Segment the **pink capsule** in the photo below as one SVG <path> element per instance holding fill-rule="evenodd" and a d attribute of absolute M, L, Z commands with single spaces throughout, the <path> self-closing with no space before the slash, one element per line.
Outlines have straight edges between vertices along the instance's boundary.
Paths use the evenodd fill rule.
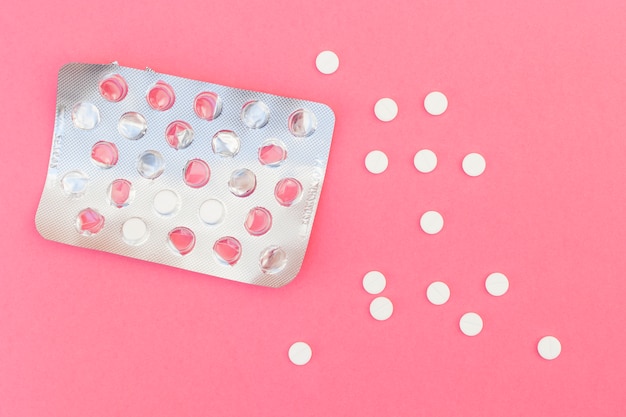
<path fill-rule="evenodd" d="M 283 144 L 279 141 L 275 139 L 270 139 L 262 144 L 258 151 L 258 159 L 262 165 L 273 166 L 277 166 L 281 164 L 286 158 L 287 152 Z"/>
<path fill-rule="evenodd" d="M 233 237 L 223 237 L 215 242 L 213 248 L 214 254 L 219 262 L 224 264 L 231 265 L 231 266 L 237 263 L 241 256 L 241 245 L 239 241 Z"/>
<path fill-rule="evenodd" d="M 202 187 L 207 184 L 210 178 L 210 169 L 208 165 L 205 161 L 198 159 L 195 159 L 188 161 L 184 169 L 183 178 L 184 176 L 184 182 L 189 186 L 193 188 L 198 188 Z"/>
<path fill-rule="evenodd" d="M 97 166 L 101 168 L 107 169 L 112 167 L 116 165 L 118 161 L 118 150 L 115 144 L 109 142 L 103 141 L 99 141 L 93 145 L 91 153 L 91 158 L 93 163 Z"/>
<path fill-rule="evenodd" d="M 175 99 L 175 94 L 173 88 L 168 84 L 162 81 L 158 81 L 149 91 L 147 95 L 147 101 L 150 106 L 154 109 L 160 111 L 165 111 L 169 109 L 174 105 Z"/>
<path fill-rule="evenodd" d="M 279 204 L 287 207 L 291 206 L 299 201 L 302 195 L 303 188 L 301 183 L 297 180 L 293 178 L 284 178 L 278 182 L 275 188 L 275 197 Z"/>
<path fill-rule="evenodd" d="M 125 80 L 121 75 L 117 74 L 113 74 L 100 81 L 99 86 L 99 90 L 102 97 L 111 102 L 118 102 L 122 100 L 126 97 L 128 90 L 128 86 Z"/>
<path fill-rule="evenodd" d="M 259 236 L 265 234 L 271 228 L 272 224 L 272 217 L 270 212 L 266 209 L 262 207 L 253 207 L 249 212 L 245 222 L 244 226 L 249 233 L 254 236 Z"/>
<path fill-rule="evenodd" d="M 91 208 L 87 208 L 79 212 L 76 221 L 76 227 L 79 233 L 85 236 L 89 236 L 95 234 L 99 232 L 103 229 L 105 220 L 103 216 L 96 211 L 97 210 Z"/>
<path fill-rule="evenodd" d="M 202 92 L 195 97 L 194 104 L 194 111 L 198 117 L 209 121 L 213 120 L 218 117 L 221 113 L 222 107 L 222 100 L 216 93 L 212 92 Z"/>
<path fill-rule="evenodd" d="M 169 232 L 168 236 L 168 240 L 171 247 L 174 251 L 182 255 L 185 255 L 192 251 L 195 245 L 195 234 L 189 229 L 185 227 L 177 227 Z"/>
<path fill-rule="evenodd" d="M 109 185 L 108 192 L 108 199 L 110 204 L 118 208 L 122 208 L 130 204 L 133 196 L 133 192 L 132 185 L 128 180 L 122 179 L 116 179 Z"/>
<path fill-rule="evenodd" d="M 194 136 L 194 132 L 191 126 L 186 122 L 178 120 L 171 123 L 167 126 L 165 134 L 168 144 L 173 148 L 178 150 L 183 149 L 187 147 L 192 143 Z"/>

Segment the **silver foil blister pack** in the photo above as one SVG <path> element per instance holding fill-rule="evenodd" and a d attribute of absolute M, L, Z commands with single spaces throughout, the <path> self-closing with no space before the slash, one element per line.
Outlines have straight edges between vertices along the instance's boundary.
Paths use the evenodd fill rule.
<path fill-rule="evenodd" d="M 36 216 L 36 226 L 42 237 L 67 244 L 100 250 L 247 283 L 278 287 L 290 282 L 300 270 L 308 243 L 324 179 L 335 121 L 333 111 L 324 104 L 234 88 L 111 64 L 103 65 L 71 63 L 59 71 L 55 125 L 47 177 Z"/>

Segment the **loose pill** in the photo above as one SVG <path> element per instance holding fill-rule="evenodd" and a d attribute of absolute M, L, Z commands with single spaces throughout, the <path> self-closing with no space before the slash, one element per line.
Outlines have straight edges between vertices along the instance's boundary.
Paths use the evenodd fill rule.
<path fill-rule="evenodd" d="M 392 316 L 393 310 L 393 305 L 391 301 L 386 297 L 377 297 L 371 302 L 370 307 L 370 313 L 374 319 L 382 321 L 386 320 Z"/>
<path fill-rule="evenodd" d="M 420 219 L 420 226 L 425 233 L 430 234 L 435 234 L 439 233 L 442 229 L 444 225 L 444 220 L 441 214 L 436 211 L 428 211 L 423 214 Z"/>
<path fill-rule="evenodd" d="M 543 358 L 547 360 L 551 360 L 555 359 L 560 355 L 562 347 L 560 341 L 556 337 L 552 336 L 544 336 L 538 343 L 537 348 L 539 355 Z"/>
<path fill-rule="evenodd" d="M 508 290 L 509 286 L 509 282 L 507 277 L 503 273 L 496 272 L 489 275 L 486 280 L 485 283 L 486 290 L 493 296 L 501 296 L 505 294 Z"/>
<path fill-rule="evenodd" d="M 386 280 L 385 275 L 378 271 L 369 271 L 363 278 L 363 288 L 369 293 L 375 295 L 381 293 L 385 289 L 386 285 Z"/>
<path fill-rule="evenodd" d="M 385 122 L 388 122 L 392 120 L 397 116 L 398 112 L 398 107 L 396 103 L 393 99 L 389 98 L 380 98 L 376 103 L 374 109 L 375 114 L 378 119 Z"/>
<path fill-rule="evenodd" d="M 383 152 L 379 150 L 375 150 L 368 153 L 365 159 L 365 166 L 368 171 L 374 174 L 379 174 L 383 172 L 387 169 L 388 165 L 388 159 L 387 155 Z"/>
<path fill-rule="evenodd" d="M 293 364 L 301 366 L 307 364 L 310 360 L 312 356 L 312 349 L 307 343 L 303 342 L 296 342 L 289 347 L 288 355 L 290 360 Z"/>
<path fill-rule="evenodd" d="M 316 59 L 316 66 L 319 71 L 324 74 L 332 74 L 338 69 L 339 65 L 339 59 L 337 55 L 332 51 L 327 50 L 319 53 Z"/>
<path fill-rule="evenodd" d="M 477 153 L 470 153 L 464 157 L 462 164 L 463 169 L 466 174 L 470 176 L 475 177 L 481 175 L 485 170 L 486 166 L 486 162 L 483 156 Z"/>
<path fill-rule="evenodd" d="M 461 317 L 459 325 L 461 330 L 465 335 L 470 336 L 476 336 L 482 331 L 483 327 L 483 321 L 481 317 L 476 313 L 472 312 L 468 312 Z"/>
<path fill-rule="evenodd" d="M 448 106 L 448 101 L 446 96 L 440 92 L 436 91 L 430 93 L 425 97 L 424 102 L 424 106 L 426 110 L 429 114 L 437 116 L 443 114 L 446 110 Z"/>
<path fill-rule="evenodd" d="M 427 297 L 430 302 L 435 305 L 443 305 L 449 300 L 450 296 L 450 290 L 447 284 L 443 282 L 437 281 L 430 284 L 427 289 Z"/>
<path fill-rule="evenodd" d="M 436 154 L 432 151 L 427 149 L 422 149 L 415 154 L 414 161 L 414 165 L 416 169 L 420 172 L 425 173 L 430 173 L 436 168 L 437 164 L 437 158 Z"/>

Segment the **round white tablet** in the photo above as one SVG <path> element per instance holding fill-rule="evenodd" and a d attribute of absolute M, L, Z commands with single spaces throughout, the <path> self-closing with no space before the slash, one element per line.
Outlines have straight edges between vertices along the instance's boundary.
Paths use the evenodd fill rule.
<path fill-rule="evenodd" d="M 450 296 L 450 290 L 448 286 L 443 282 L 438 281 L 430 284 L 427 289 L 427 297 L 430 302 L 435 305 L 443 305 L 449 300 Z"/>
<path fill-rule="evenodd" d="M 180 200 L 178 196 L 174 191 L 165 189 L 158 192 L 155 196 L 153 200 L 153 208 L 159 215 L 167 217 L 175 214 L 178 209 L 180 205 Z"/>
<path fill-rule="evenodd" d="M 448 101 L 446 96 L 440 92 L 436 91 L 428 94 L 425 98 L 424 102 L 424 106 L 426 110 L 429 114 L 437 116 L 443 114 L 446 110 L 448 106 Z"/>
<path fill-rule="evenodd" d="M 122 227 L 122 234 L 124 241 L 130 245 L 139 245 L 145 242 L 148 236 L 148 231 L 146 223 L 140 218 L 135 217 L 129 219 L 125 222 Z"/>
<path fill-rule="evenodd" d="M 561 351 L 561 343 L 556 337 L 552 336 L 544 336 L 538 343 L 537 349 L 541 357 L 547 360 L 552 360 L 556 358 L 560 355 Z"/>
<path fill-rule="evenodd" d="M 503 274 L 498 272 L 494 272 L 488 276 L 485 282 L 485 286 L 487 290 L 491 295 L 496 296 L 501 296 L 507 292 L 509 287 L 509 283 L 508 278 Z"/>
<path fill-rule="evenodd" d="M 375 150 L 368 153 L 365 159 L 365 163 L 366 169 L 370 172 L 374 174 L 379 174 L 383 172 L 387 169 L 388 165 L 388 159 L 387 155 L 383 152 L 379 150 Z"/>
<path fill-rule="evenodd" d="M 464 157 L 462 164 L 463 169 L 466 174 L 470 176 L 475 177 L 481 175 L 485 170 L 486 166 L 486 162 L 483 156 L 477 153 L 470 153 Z"/>
<path fill-rule="evenodd" d="M 374 109 L 375 114 L 378 119 L 385 122 L 388 122 L 392 120 L 397 116 L 398 112 L 398 107 L 396 103 L 393 99 L 389 98 L 380 98 L 376 103 Z"/>
<path fill-rule="evenodd" d="M 419 151 L 415 154 L 414 161 L 414 165 L 417 170 L 423 173 L 427 173 L 431 172 L 436 168 L 437 164 L 437 159 L 436 155 L 432 150 L 424 149 Z"/>
<path fill-rule="evenodd" d="M 483 321 L 481 317 L 476 313 L 472 312 L 468 312 L 461 317 L 460 322 L 460 328 L 463 333 L 468 336 L 475 336 L 479 334 L 482 330 L 483 326 Z"/>
<path fill-rule="evenodd" d="M 384 289 L 386 285 L 386 278 L 381 272 L 377 271 L 371 271 L 364 275 L 363 282 L 363 286 L 365 290 L 369 293 L 374 295 L 381 293 Z"/>
<path fill-rule="evenodd" d="M 316 66 L 319 71 L 324 74 L 331 74 L 335 72 L 338 68 L 339 64 L 339 59 L 337 55 L 332 51 L 327 50 L 318 54 L 316 61 Z"/>
<path fill-rule="evenodd" d="M 436 211 L 429 211 L 424 213 L 421 217 L 420 221 L 420 225 L 423 231 L 428 234 L 435 234 L 439 233 L 442 229 L 444 224 L 444 220 L 441 214 Z"/>
<path fill-rule="evenodd" d="M 303 342 L 295 342 L 290 348 L 288 354 L 290 360 L 293 364 L 298 365 L 303 365 L 307 364 L 310 360 L 312 356 L 312 349 L 307 343 Z"/>
<path fill-rule="evenodd" d="M 214 225 L 218 224 L 223 220 L 225 213 L 225 209 L 223 204 L 218 200 L 214 199 L 210 199 L 203 202 L 199 210 L 199 216 L 201 220 L 205 223 L 209 225 Z"/>
<path fill-rule="evenodd" d="M 370 315 L 377 320 L 386 320 L 392 315 L 393 311 L 393 304 L 388 298 L 384 297 L 377 297 L 371 302 L 370 307 Z"/>

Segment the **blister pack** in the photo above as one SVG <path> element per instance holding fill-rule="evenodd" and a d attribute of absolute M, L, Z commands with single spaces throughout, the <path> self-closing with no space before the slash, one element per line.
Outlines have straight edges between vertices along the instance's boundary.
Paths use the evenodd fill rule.
<path fill-rule="evenodd" d="M 306 251 L 326 171 L 335 120 L 332 110 L 324 104 L 234 88 L 111 64 L 107 65 L 71 63 L 59 71 L 55 125 L 46 181 L 36 216 L 36 227 L 44 238 L 72 245 L 105 251 L 246 283 L 278 287 L 290 282 L 300 270 Z"/>

